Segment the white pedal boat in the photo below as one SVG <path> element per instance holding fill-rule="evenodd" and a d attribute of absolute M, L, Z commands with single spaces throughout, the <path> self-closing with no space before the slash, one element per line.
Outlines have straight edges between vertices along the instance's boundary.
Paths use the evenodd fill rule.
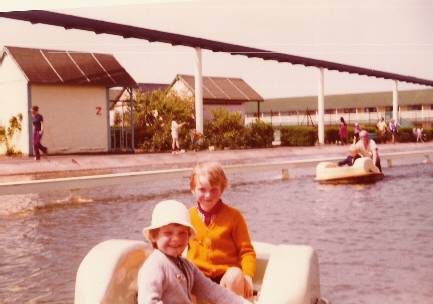
<path fill-rule="evenodd" d="M 374 165 L 372 159 L 367 157 L 363 157 L 355 160 L 353 166 L 338 166 L 337 163 L 329 162 L 322 162 L 317 165 L 316 170 L 316 176 L 315 180 L 321 183 L 352 183 L 373 182 L 382 179 L 384 176 L 382 172 Z"/>
<path fill-rule="evenodd" d="M 75 304 L 128 304 L 137 303 L 137 274 L 146 257 L 151 253 L 152 249 L 148 244 L 142 241 L 126 240 L 109 240 L 100 243 L 91 249 L 82 261 L 77 272 L 75 290 Z M 258 293 L 258 300 L 253 303 L 268 304 L 305 304 L 328 303 L 320 298 L 320 287 L 318 258 L 314 250 L 309 246 L 295 245 L 275 245 L 255 242 L 253 243 L 257 256 L 257 269 L 254 284 L 255 289 Z"/>

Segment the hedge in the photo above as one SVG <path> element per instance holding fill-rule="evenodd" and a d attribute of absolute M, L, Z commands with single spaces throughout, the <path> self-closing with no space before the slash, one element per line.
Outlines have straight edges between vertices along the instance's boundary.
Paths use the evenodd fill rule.
<path fill-rule="evenodd" d="M 280 128 L 281 136 L 280 134 L 281 146 L 314 146 L 317 141 L 317 130 L 315 127 L 299 126 L 285 126 Z"/>
<path fill-rule="evenodd" d="M 245 141 L 247 146 L 253 148 L 263 148 L 272 146 L 272 142 L 274 138 L 274 129 L 270 124 L 259 121 L 258 122 L 250 124 L 246 127 L 245 132 Z"/>

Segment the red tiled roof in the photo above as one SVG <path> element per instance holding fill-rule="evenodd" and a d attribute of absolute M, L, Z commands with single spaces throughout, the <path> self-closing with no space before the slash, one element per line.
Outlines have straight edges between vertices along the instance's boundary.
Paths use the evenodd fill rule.
<path fill-rule="evenodd" d="M 13 56 L 30 83 L 41 84 L 63 84 L 86 85 L 99 85 L 109 87 L 127 86 L 129 87 L 137 85 L 131 77 L 112 55 L 58 50 L 50 50 L 7 46 L 6 48 L 9 54 Z"/>
<path fill-rule="evenodd" d="M 249 101 L 263 101 L 263 98 L 241 78 L 217 77 L 211 77 L 203 76 L 203 99 L 206 101 L 225 101 L 229 103 L 237 103 Z M 194 76 L 190 75 L 185 75 L 179 74 L 175 80 L 182 80 L 190 90 L 194 92 L 195 86 Z"/>

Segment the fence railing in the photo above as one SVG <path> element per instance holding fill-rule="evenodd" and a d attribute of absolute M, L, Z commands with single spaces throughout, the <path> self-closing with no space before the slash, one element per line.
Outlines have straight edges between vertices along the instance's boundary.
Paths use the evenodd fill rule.
<path fill-rule="evenodd" d="M 265 113 L 261 113 L 260 120 L 273 125 L 273 126 L 296 125 L 308 125 L 312 123 L 317 125 L 318 117 L 316 112 L 310 112 L 310 114 L 301 113 L 297 114 L 288 114 L 284 112 L 267 112 Z M 385 112 L 380 112 L 345 113 L 341 112 L 333 113 L 326 113 L 324 116 L 324 123 L 327 125 L 334 125 L 339 123 L 341 116 L 345 119 L 346 123 L 351 124 L 357 122 L 361 124 L 375 124 L 379 119 L 382 116 L 389 120 L 392 116 L 392 112 Z M 428 122 L 433 122 L 433 110 L 424 110 L 422 111 L 419 110 L 415 111 L 399 111 L 399 118 L 413 123 Z M 253 114 L 247 114 L 245 116 L 245 123 L 247 124 L 256 121 L 257 117 Z"/>

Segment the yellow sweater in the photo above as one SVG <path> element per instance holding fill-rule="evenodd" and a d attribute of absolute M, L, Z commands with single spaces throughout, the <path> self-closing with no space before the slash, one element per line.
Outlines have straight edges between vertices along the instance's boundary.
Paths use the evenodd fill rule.
<path fill-rule="evenodd" d="M 230 207 L 223 203 L 222 207 L 214 217 L 209 226 L 206 226 L 200 215 L 199 211 L 194 207 L 190 209 L 190 214 L 191 222 L 197 232 L 196 236 L 190 240 L 188 254 L 188 259 L 200 268 L 207 277 L 218 277 L 223 275 L 228 268 L 233 266 L 241 268 L 244 274 L 254 277 L 256 265 L 256 255 L 250 239 L 247 225 L 242 215 L 237 209 Z"/>

